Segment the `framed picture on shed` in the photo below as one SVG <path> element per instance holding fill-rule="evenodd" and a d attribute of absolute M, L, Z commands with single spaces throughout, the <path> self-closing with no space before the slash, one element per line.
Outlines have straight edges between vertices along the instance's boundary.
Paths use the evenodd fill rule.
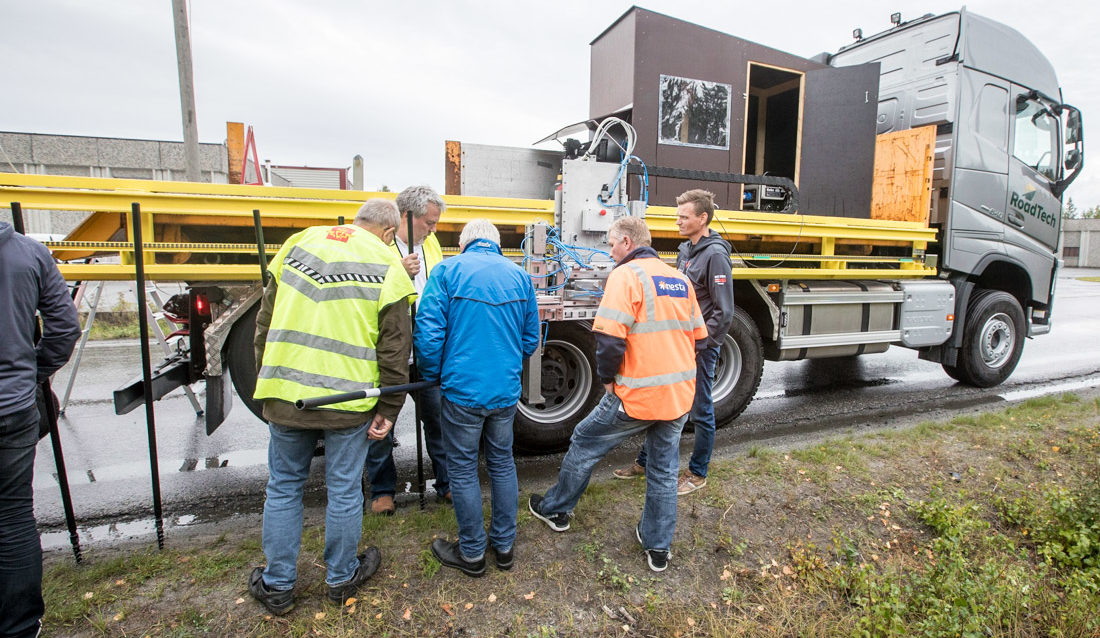
<path fill-rule="evenodd" d="M 660 78 L 659 107 L 659 143 L 664 144 L 721 149 L 729 149 L 730 107 L 732 87 L 727 84 L 661 74 Z"/>

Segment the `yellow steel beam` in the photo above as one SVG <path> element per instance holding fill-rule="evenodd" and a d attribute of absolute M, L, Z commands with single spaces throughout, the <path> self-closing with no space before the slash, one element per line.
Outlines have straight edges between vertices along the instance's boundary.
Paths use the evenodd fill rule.
<path fill-rule="evenodd" d="M 20 202 L 25 210 L 73 210 L 98 212 L 69 237 L 98 240 L 50 243 L 57 256 L 87 255 L 91 251 L 109 250 L 120 254 L 123 265 L 68 265 L 62 270 L 69 279 L 128 279 L 133 277 L 131 245 L 108 241 L 119 229 L 129 231 L 127 220 L 133 202 L 141 206 L 149 278 L 157 280 L 246 280 L 259 278 L 256 266 L 202 266 L 191 264 L 169 265 L 151 263 L 154 252 L 252 253 L 252 245 L 220 242 L 151 242 L 155 228 L 252 226 L 252 210 L 260 210 L 265 227 L 299 228 L 353 218 L 361 203 L 373 197 L 393 198 L 396 194 L 372 192 L 51 176 L 0 173 L 0 202 Z M 734 269 L 735 278 L 767 278 L 918 277 L 935 273 L 924 265 L 920 255 L 937 234 L 919 223 L 744 211 L 716 211 L 714 227 L 727 237 L 735 236 L 772 243 L 784 242 L 816 247 L 816 254 L 742 256 L 748 261 L 779 261 L 779 267 Z M 513 227 L 520 233 L 525 225 L 538 221 L 553 225 L 553 201 L 462 196 L 444 196 L 448 206 L 438 228 L 455 231 L 472 218 L 484 217 L 501 227 Z M 835 247 L 844 244 L 872 244 L 910 247 L 912 258 L 887 258 L 835 255 Z M 678 237 L 675 208 L 653 206 L 647 210 L 647 223 L 655 236 Z M 845 266 L 852 262 L 876 263 L 895 267 L 849 270 Z M 818 268 L 782 268 L 786 262 L 817 262 Z M 267 249 L 272 254 L 279 248 L 273 245 Z M 180 237 L 178 232 L 163 237 Z"/>

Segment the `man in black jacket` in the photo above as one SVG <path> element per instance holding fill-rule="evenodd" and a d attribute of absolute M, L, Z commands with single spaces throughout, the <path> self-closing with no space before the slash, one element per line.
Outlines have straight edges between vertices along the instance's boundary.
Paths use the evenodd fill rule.
<path fill-rule="evenodd" d="M 67 363 L 80 332 L 76 310 L 65 283 L 48 250 L 44 245 L 16 233 L 11 224 L 0 222 L 0 382 L 0 636 L 36 636 L 44 609 L 41 591 L 42 566 L 41 547 L 33 511 L 32 480 L 40 417 L 35 398 L 37 384 Z M 43 318 L 43 335 L 36 347 L 34 341 L 36 310 Z"/>
<path fill-rule="evenodd" d="M 677 224 L 680 234 L 688 239 L 679 246 L 676 268 L 691 279 L 707 329 L 709 338 L 704 342 L 697 342 L 696 360 L 697 370 L 695 399 L 688 420 L 694 427 L 694 447 L 688 468 L 679 478 L 677 492 L 681 497 L 705 486 L 710 458 L 713 451 L 716 426 L 711 391 L 719 349 L 732 324 L 734 316 L 734 296 L 730 259 L 732 246 L 708 226 L 714 217 L 714 194 L 701 189 L 692 189 L 677 197 Z M 632 466 L 615 470 L 614 477 L 628 479 L 645 475 L 646 454 L 644 446 Z"/>

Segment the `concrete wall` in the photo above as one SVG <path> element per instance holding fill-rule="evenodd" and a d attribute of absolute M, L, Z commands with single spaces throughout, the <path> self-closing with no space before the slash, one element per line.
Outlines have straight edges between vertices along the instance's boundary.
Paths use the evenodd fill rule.
<path fill-rule="evenodd" d="M 14 172 L 29 174 L 95 177 L 110 177 L 128 179 L 185 180 L 184 144 L 180 142 L 9 132 L 0 132 L 0 172 Z M 78 225 L 88 214 L 53 210 L 49 215 L 27 214 L 25 218 L 28 233 L 65 235 Z M 224 144 L 200 144 L 200 159 L 201 181 L 211 183 L 227 183 L 227 152 Z M 10 209 L 0 210 L 0 220 L 11 221 Z"/>
<path fill-rule="evenodd" d="M 1065 267 L 1100 267 L 1100 219 L 1071 219 L 1062 221 L 1062 239 L 1059 254 L 1065 261 Z M 1066 248 L 1077 248 L 1077 256 L 1065 256 Z"/>

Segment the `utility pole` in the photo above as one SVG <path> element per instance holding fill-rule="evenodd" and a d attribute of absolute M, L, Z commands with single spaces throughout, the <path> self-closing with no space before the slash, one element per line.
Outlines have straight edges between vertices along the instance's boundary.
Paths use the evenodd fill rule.
<path fill-rule="evenodd" d="M 186 0 L 172 0 L 173 14 L 179 82 L 185 156 L 186 180 L 193 182 L 201 182 L 197 121 L 195 103 L 189 25 Z"/>

